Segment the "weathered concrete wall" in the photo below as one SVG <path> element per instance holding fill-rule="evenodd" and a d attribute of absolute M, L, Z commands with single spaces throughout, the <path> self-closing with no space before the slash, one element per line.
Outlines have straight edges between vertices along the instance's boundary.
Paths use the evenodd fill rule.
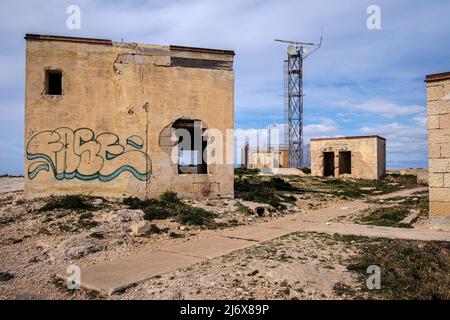
<path fill-rule="evenodd" d="M 234 117 L 234 75 L 232 69 L 233 54 L 199 51 L 173 47 L 124 43 L 104 44 L 66 41 L 27 39 L 26 59 L 25 138 L 25 197 L 31 197 L 58 194 L 88 194 L 104 196 L 127 196 L 152 197 L 168 190 L 174 191 L 185 197 L 218 196 L 233 197 L 233 137 L 223 144 L 223 156 L 232 159 L 224 164 L 209 164 L 207 174 L 178 174 L 175 157 L 167 143 L 167 134 L 172 133 L 171 124 L 179 118 L 201 120 L 204 127 L 217 129 L 226 138 L 226 129 L 233 129 Z M 63 94 L 59 96 L 45 95 L 45 69 L 61 70 L 63 75 Z"/>
<path fill-rule="evenodd" d="M 351 151 L 351 174 L 343 175 L 354 178 L 369 179 L 377 179 L 385 174 L 386 166 L 386 143 L 385 139 L 377 136 L 368 136 L 366 137 L 358 137 L 328 138 L 311 139 L 311 173 L 315 176 L 324 176 L 323 155 L 324 152 L 334 152 L 334 176 L 339 178 L 339 152 L 344 151 Z"/>
<path fill-rule="evenodd" d="M 450 223 L 450 71 L 449 73 L 432 75 L 426 76 L 427 88 L 428 122 L 429 172 L 430 201 L 429 206 L 429 212 L 431 221 L 437 223 Z"/>

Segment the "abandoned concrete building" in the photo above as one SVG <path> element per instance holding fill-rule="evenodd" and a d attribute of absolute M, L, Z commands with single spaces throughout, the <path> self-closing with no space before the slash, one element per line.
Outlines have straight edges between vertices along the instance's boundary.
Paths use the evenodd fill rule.
<path fill-rule="evenodd" d="M 255 148 L 251 148 L 247 143 L 242 149 L 242 153 L 241 157 L 242 161 L 242 166 L 249 169 L 278 168 L 287 168 L 289 159 L 288 154 L 288 146 L 278 146 L 274 148 L 260 148 L 262 149 Z"/>
<path fill-rule="evenodd" d="M 233 132 L 234 120 L 234 94 L 233 51 L 174 46 L 168 46 L 115 42 L 109 40 L 26 34 L 25 154 L 25 197 L 71 194 L 86 194 L 104 196 L 124 196 L 153 197 L 167 191 L 177 192 L 181 197 L 233 196 Z M 210 143 L 220 137 L 213 136 L 212 131 L 220 134 L 225 141 L 210 152 Z M 222 154 L 222 160 L 209 161 L 214 152 Z M 190 134 L 190 139 L 178 134 L 180 130 Z"/>
<path fill-rule="evenodd" d="M 450 72 L 435 74 L 426 76 L 428 120 L 428 146 L 429 168 L 429 215 L 432 223 L 442 224 L 450 224 Z"/>
<path fill-rule="evenodd" d="M 318 176 L 350 177 L 360 179 L 377 179 L 385 175 L 386 169 L 386 140 L 378 136 L 352 136 L 350 137 L 326 138 L 316 138 L 310 140 L 311 156 L 311 175 Z"/>

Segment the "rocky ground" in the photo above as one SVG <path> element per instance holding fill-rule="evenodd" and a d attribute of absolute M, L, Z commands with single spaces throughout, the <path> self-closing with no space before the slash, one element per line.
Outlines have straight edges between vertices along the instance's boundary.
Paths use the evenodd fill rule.
<path fill-rule="evenodd" d="M 390 192 L 415 186 L 411 179 L 391 178 L 382 183 L 350 180 L 343 184 L 337 180 L 295 176 L 281 178 L 261 177 L 251 174 L 241 174 L 236 179 L 236 199 L 194 200 L 176 200 L 170 211 L 158 211 L 164 204 L 163 200 L 144 202 L 123 203 L 123 201 L 91 197 L 76 198 L 75 204 L 59 198 L 52 198 L 23 201 L 19 178 L 0 178 L 0 185 L 5 192 L 0 191 L 0 241 L 2 248 L 0 259 L 0 298 L 15 299 L 75 299 L 106 298 L 85 290 L 67 291 L 64 281 L 57 278 L 70 264 L 89 265 L 132 254 L 141 250 L 161 248 L 166 245 L 215 235 L 217 230 L 267 221 L 289 214 L 314 214 L 314 209 L 336 205 L 349 199 L 367 197 L 371 195 Z M 306 299 L 310 298 L 319 299 L 348 298 L 344 295 L 335 293 L 334 285 L 341 282 L 356 288 L 360 285 L 355 274 L 348 272 L 344 261 L 356 253 L 357 248 L 333 240 L 333 245 L 324 245 L 323 235 L 311 234 L 293 234 L 249 249 L 243 250 L 182 270 L 177 271 L 148 281 L 109 298 L 118 299 L 174 299 L 179 298 L 240 299 Z M 205 220 L 194 219 L 192 215 L 200 214 Z"/>
<path fill-rule="evenodd" d="M 323 245 L 323 235 L 312 233 L 295 233 L 246 249 L 202 263 L 190 268 L 181 269 L 150 280 L 133 288 L 129 288 L 125 292 L 113 295 L 112 299 L 266 299 L 336 299 L 342 297 L 335 294 L 333 288 L 336 283 L 343 282 L 358 286 L 355 276 L 348 272 L 343 262 L 354 253 L 351 249 L 337 242 L 332 245 Z"/>

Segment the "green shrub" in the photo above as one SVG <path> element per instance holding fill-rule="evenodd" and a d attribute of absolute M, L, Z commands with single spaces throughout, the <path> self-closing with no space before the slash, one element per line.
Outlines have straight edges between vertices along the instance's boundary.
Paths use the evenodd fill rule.
<path fill-rule="evenodd" d="M 365 285 L 361 286 L 364 290 L 378 298 L 385 299 L 414 299 L 418 300 L 429 299 L 434 300 L 439 299 L 446 300 L 450 300 L 450 291 L 448 270 L 450 270 L 450 242 L 445 242 L 431 241 L 427 242 L 403 240 L 381 239 L 374 243 L 367 243 L 360 247 L 359 255 L 351 259 L 347 269 L 356 272 L 359 276 L 361 283 L 365 283 L 367 275 L 367 268 L 371 265 L 376 265 L 380 267 L 381 271 L 381 290 L 368 290 Z"/>
<path fill-rule="evenodd" d="M 185 225 L 193 225 L 206 226 L 210 228 L 216 228 L 213 218 L 216 216 L 212 213 L 203 209 L 193 207 L 181 201 L 178 198 L 176 193 L 169 191 L 164 193 L 157 199 L 151 199 L 141 200 L 137 198 L 124 198 L 123 203 L 134 209 L 139 209 L 143 210 L 145 219 L 150 221 L 160 219 L 174 218 L 178 222 Z"/>
<path fill-rule="evenodd" d="M 175 219 L 178 222 L 185 225 L 197 225 L 199 226 L 204 225 L 212 228 L 215 227 L 214 218 L 213 214 L 203 209 L 189 206 L 186 206 L 182 208 L 178 208 L 178 212 Z"/>
<path fill-rule="evenodd" d="M 159 199 L 161 202 L 170 203 L 178 203 L 180 202 L 178 198 L 176 193 L 175 192 L 167 191 L 161 195 Z"/>
<path fill-rule="evenodd" d="M 249 175 L 254 176 L 260 173 L 260 169 L 250 169 L 239 167 L 241 168 L 235 168 L 235 170 L 234 171 L 236 176 L 242 177 L 244 175 Z"/>
<path fill-rule="evenodd" d="M 169 235 L 170 238 L 184 238 L 184 235 L 178 233 L 172 232 L 170 232 Z"/>
<path fill-rule="evenodd" d="M 44 211 L 49 211 L 57 209 L 78 210 L 95 210 L 94 206 L 87 202 L 85 198 L 79 195 L 68 195 L 58 198 L 53 198 L 37 211 L 43 212 Z"/>

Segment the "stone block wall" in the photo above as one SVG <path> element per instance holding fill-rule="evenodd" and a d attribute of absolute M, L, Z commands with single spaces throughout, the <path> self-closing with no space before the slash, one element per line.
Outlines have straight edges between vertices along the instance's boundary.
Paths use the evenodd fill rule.
<path fill-rule="evenodd" d="M 430 75 L 426 76 L 427 98 L 428 124 L 429 170 L 429 187 L 430 197 L 429 210 L 431 222 L 450 224 L 450 72 L 438 74 Z"/>

